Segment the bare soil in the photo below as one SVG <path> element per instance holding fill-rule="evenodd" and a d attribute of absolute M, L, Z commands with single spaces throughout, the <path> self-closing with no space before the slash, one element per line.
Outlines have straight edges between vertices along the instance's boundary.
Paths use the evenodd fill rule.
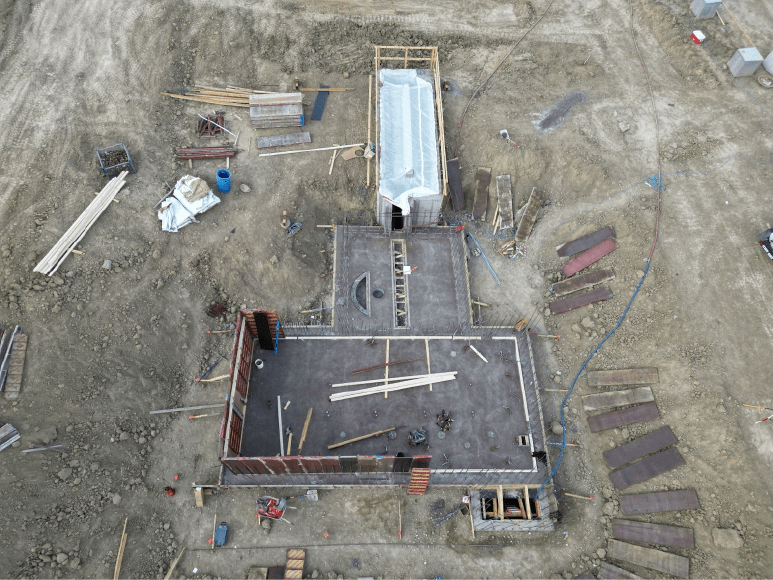
<path fill-rule="evenodd" d="M 308 547 L 307 574 L 325 577 L 569 577 L 596 570 L 619 507 L 601 452 L 652 430 L 653 424 L 591 435 L 578 396 L 592 392 L 581 376 L 566 409 L 568 436 L 581 444 L 567 449 L 555 480 L 558 490 L 595 497 L 594 501 L 561 498 L 562 521 L 554 534 L 470 534 L 469 521 L 458 515 L 434 529 L 430 509 L 439 498 L 452 510 L 460 492 L 435 488 L 419 499 L 394 489 L 324 490 L 318 503 L 297 499 L 286 523 L 260 529 L 253 515 L 257 490 L 208 495 L 204 510 L 194 508 L 190 485 L 217 482 L 218 418 L 148 414 L 155 409 L 222 401 L 222 386 L 194 384 L 192 380 L 232 347 L 227 335 L 207 335 L 205 330 L 227 328 L 239 306 L 275 308 L 283 320 L 310 320 L 298 313 L 329 301 L 332 279 L 331 234 L 316 224 L 373 221 L 376 189 L 367 187 L 363 160 L 337 161 L 330 176 L 327 152 L 260 158 L 246 109 L 227 109 L 226 123 L 241 136 L 232 166 L 233 187 L 220 204 L 177 234 L 163 233 L 153 207 L 177 179 L 190 172 L 215 185 L 216 161 L 175 162 L 174 147 L 196 144 L 196 115 L 212 108 L 159 96 L 161 91 L 197 84 L 289 90 L 295 77 L 306 86 L 347 86 L 354 91 L 331 94 L 322 121 L 308 123 L 314 146 L 363 142 L 367 133 L 367 97 L 375 44 L 439 46 L 441 74 L 452 86 L 443 96 L 447 153 L 455 156 L 457 127 L 470 95 L 548 5 L 526 1 L 364 2 L 208 2 L 0 1 L 0 327 L 20 324 L 30 337 L 21 396 L 16 403 L 0 400 L 0 422 L 12 421 L 22 435 L 21 443 L 0 453 L 0 577 L 109 577 L 113 572 L 123 520 L 129 518 L 123 577 L 162 576 L 182 546 L 186 547 L 174 577 L 246 577 L 251 566 L 283 565 L 285 547 Z M 755 242 L 771 217 L 773 94 L 750 77 L 730 79 L 725 63 L 747 41 L 729 18 L 696 21 L 684 0 L 590 2 L 556 2 L 473 103 L 465 119 L 458 148 L 469 209 L 478 165 L 512 175 L 516 210 L 537 186 L 547 197 L 524 256 L 511 260 L 498 256 L 490 225 L 470 223 L 504 285 L 498 288 L 480 258 L 470 261 L 472 294 L 490 304 L 485 318 L 537 312 L 539 328 L 562 338 L 539 342 L 546 388 L 566 388 L 602 337 L 617 323 L 643 274 L 655 227 L 656 191 L 644 184 L 662 160 L 665 188 L 657 246 L 646 280 L 627 317 L 586 368 L 659 367 L 660 382 L 654 389 L 662 419 L 675 433 L 687 465 L 626 491 L 696 488 L 702 508 L 641 519 L 695 528 L 696 549 L 671 551 L 690 556 L 693 577 L 766 577 L 773 566 L 771 480 L 773 437 L 767 411 L 744 408 L 743 403 L 773 408 L 770 392 L 773 266 Z M 601 263 L 615 269 L 614 300 L 557 317 L 547 316 L 548 286 L 561 277 L 556 245 L 607 225 L 614 226 L 620 248 Z M 125 142 L 138 170 L 81 244 L 52 279 L 31 271 L 104 185 L 95 149 Z M 759 47 L 771 47 L 771 4 L 738 2 L 732 13 Z M 541 134 L 533 124 L 574 92 L 586 95 L 565 112 L 564 122 Z M 630 31 L 631 6 L 639 47 L 647 65 L 660 121 L 657 133 L 646 81 Z M 216 521 L 230 522 L 229 545 L 213 553 L 207 541 Z M 62 443 L 73 454 L 18 453 L 34 443 Z M 563 393 L 544 392 L 546 420 L 557 421 Z M 290 238 L 279 225 L 282 210 L 304 227 Z M 206 316 L 213 302 L 228 307 L 218 320 Z M 402 503 L 403 538 L 397 536 L 396 505 Z M 688 37 L 697 28 L 708 38 L 698 47 Z M 173 498 L 162 493 L 168 483 L 179 490 Z M 501 139 L 505 127 L 518 148 Z M 646 578 L 657 573 L 628 567 Z"/>

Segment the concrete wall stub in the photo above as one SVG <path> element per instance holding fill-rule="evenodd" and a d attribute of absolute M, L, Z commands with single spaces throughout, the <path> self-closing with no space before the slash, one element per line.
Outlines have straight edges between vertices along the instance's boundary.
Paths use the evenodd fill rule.
<path fill-rule="evenodd" d="M 696 17 L 700 19 L 706 19 L 714 17 L 718 9 L 721 4 L 721 0 L 693 0 L 690 6 L 691 10 Z"/>
<path fill-rule="evenodd" d="M 763 60 L 762 56 L 756 48 L 742 48 L 737 50 L 733 56 L 728 62 L 728 67 L 731 73 L 734 77 L 749 76 L 753 75 Z"/>
<path fill-rule="evenodd" d="M 771 51 L 762 63 L 764 68 L 768 73 L 773 74 L 773 51 Z"/>

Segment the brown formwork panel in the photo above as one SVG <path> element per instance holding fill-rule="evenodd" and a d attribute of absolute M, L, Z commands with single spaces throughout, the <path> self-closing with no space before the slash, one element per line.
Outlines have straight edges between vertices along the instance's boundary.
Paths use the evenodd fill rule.
<path fill-rule="evenodd" d="M 479 167 L 477 171 L 476 180 L 476 189 L 473 210 L 473 219 L 477 220 L 485 218 L 487 207 L 488 197 L 488 193 L 491 177 L 491 168 Z"/>
<path fill-rule="evenodd" d="M 618 579 L 627 580 L 640 580 L 641 577 L 602 560 L 599 567 L 599 579 L 620 580 Z"/>
<path fill-rule="evenodd" d="M 267 467 L 275 474 L 286 474 L 291 473 L 287 468 L 285 464 L 281 458 L 261 458 Z"/>
<path fill-rule="evenodd" d="M 689 559 L 684 557 L 659 550 L 637 546 L 616 540 L 609 540 L 608 545 L 607 556 L 613 559 L 619 560 L 682 578 L 689 578 Z"/>
<path fill-rule="evenodd" d="M 696 491 L 690 489 L 672 491 L 658 492 L 643 494 L 620 496 L 620 506 L 621 510 L 624 515 L 635 515 L 649 513 L 654 513 L 692 509 L 698 509 L 700 506 Z"/>
<path fill-rule="evenodd" d="M 672 448 L 647 457 L 635 463 L 629 465 L 609 474 L 610 479 L 617 489 L 625 489 L 635 484 L 640 483 L 653 478 L 661 474 L 674 469 L 685 464 L 685 460 L 677 450 Z"/>
<path fill-rule="evenodd" d="M 288 470 L 292 473 L 305 473 L 304 467 L 302 462 L 299 457 L 286 456 L 282 458 Z"/>
<path fill-rule="evenodd" d="M 605 286 L 587 292 L 564 299 L 550 302 L 549 306 L 552 314 L 556 315 L 565 313 L 578 308 L 594 303 L 606 300 L 614 296 L 609 288 Z"/>
<path fill-rule="evenodd" d="M 542 195 L 534 188 L 531 193 L 525 209 L 517 226 L 515 237 L 516 242 L 522 243 L 526 241 L 531 233 L 537 218 L 538 213 L 542 205 Z"/>
<path fill-rule="evenodd" d="M 659 418 L 659 412 L 656 404 L 654 403 L 647 403 L 630 408 L 597 415 L 588 418 L 589 429 L 593 432 L 597 432 L 640 422 L 652 421 Z"/>
<path fill-rule="evenodd" d="M 632 541 L 691 549 L 695 547 L 693 530 L 689 528 L 635 521 L 618 519 L 613 521 L 613 534 L 616 539 Z"/>
<path fill-rule="evenodd" d="M 639 385 L 655 384 L 659 382 L 658 371 L 657 367 L 645 367 L 647 368 L 611 370 L 601 370 L 589 371 L 587 375 L 588 385 L 593 387 L 606 386 Z"/>
<path fill-rule="evenodd" d="M 650 402 L 654 402 L 654 396 L 650 387 L 638 387 L 638 388 L 585 395 L 582 398 L 583 407 L 587 411 L 593 411 L 644 403 Z"/>
<path fill-rule="evenodd" d="M 307 473 L 325 473 L 323 465 L 319 457 L 300 457 L 300 459 Z"/>
<path fill-rule="evenodd" d="M 362 473 L 368 473 L 377 471 L 376 467 L 377 467 L 376 456 L 358 456 L 358 471 Z"/>
<path fill-rule="evenodd" d="M 553 284 L 550 290 L 557 296 L 562 296 L 588 288 L 601 283 L 609 281 L 615 278 L 614 272 L 612 268 L 605 268 L 596 270 Z"/>
<path fill-rule="evenodd" d="M 325 473 L 341 473 L 342 470 L 339 459 L 336 457 L 320 457 L 319 460 L 323 467 Z"/>
<path fill-rule="evenodd" d="M 628 443 L 604 452 L 604 456 L 607 462 L 612 468 L 616 468 L 636 460 L 647 455 L 662 450 L 678 441 L 668 425 L 655 431 Z"/>
<path fill-rule="evenodd" d="M 598 244 L 576 256 L 562 266 L 562 270 L 567 277 L 570 277 L 602 259 L 602 258 L 616 250 L 618 246 L 614 238 L 608 238 Z"/>
<path fill-rule="evenodd" d="M 577 239 L 564 243 L 556 248 L 559 257 L 568 257 L 582 252 L 594 246 L 608 238 L 615 238 L 614 230 L 608 226 L 607 227 Z"/>

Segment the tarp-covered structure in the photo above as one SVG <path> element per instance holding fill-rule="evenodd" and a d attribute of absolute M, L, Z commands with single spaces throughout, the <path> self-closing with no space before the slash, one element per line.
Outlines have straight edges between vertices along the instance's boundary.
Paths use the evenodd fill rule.
<path fill-rule="evenodd" d="M 378 74 L 379 168 L 379 190 L 377 211 L 379 222 L 389 224 L 393 214 L 403 214 L 404 228 L 437 223 L 442 199 L 442 189 L 437 131 L 437 121 L 434 89 L 431 72 L 413 69 L 380 69 Z"/>

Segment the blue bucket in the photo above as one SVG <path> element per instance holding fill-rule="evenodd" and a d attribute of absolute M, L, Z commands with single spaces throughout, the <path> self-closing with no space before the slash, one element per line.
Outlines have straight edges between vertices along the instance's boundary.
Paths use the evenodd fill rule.
<path fill-rule="evenodd" d="M 230 192 L 231 188 L 231 174 L 229 170 L 225 169 L 219 169 L 216 174 L 216 181 L 218 190 L 222 193 L 226 193 Z"/>

